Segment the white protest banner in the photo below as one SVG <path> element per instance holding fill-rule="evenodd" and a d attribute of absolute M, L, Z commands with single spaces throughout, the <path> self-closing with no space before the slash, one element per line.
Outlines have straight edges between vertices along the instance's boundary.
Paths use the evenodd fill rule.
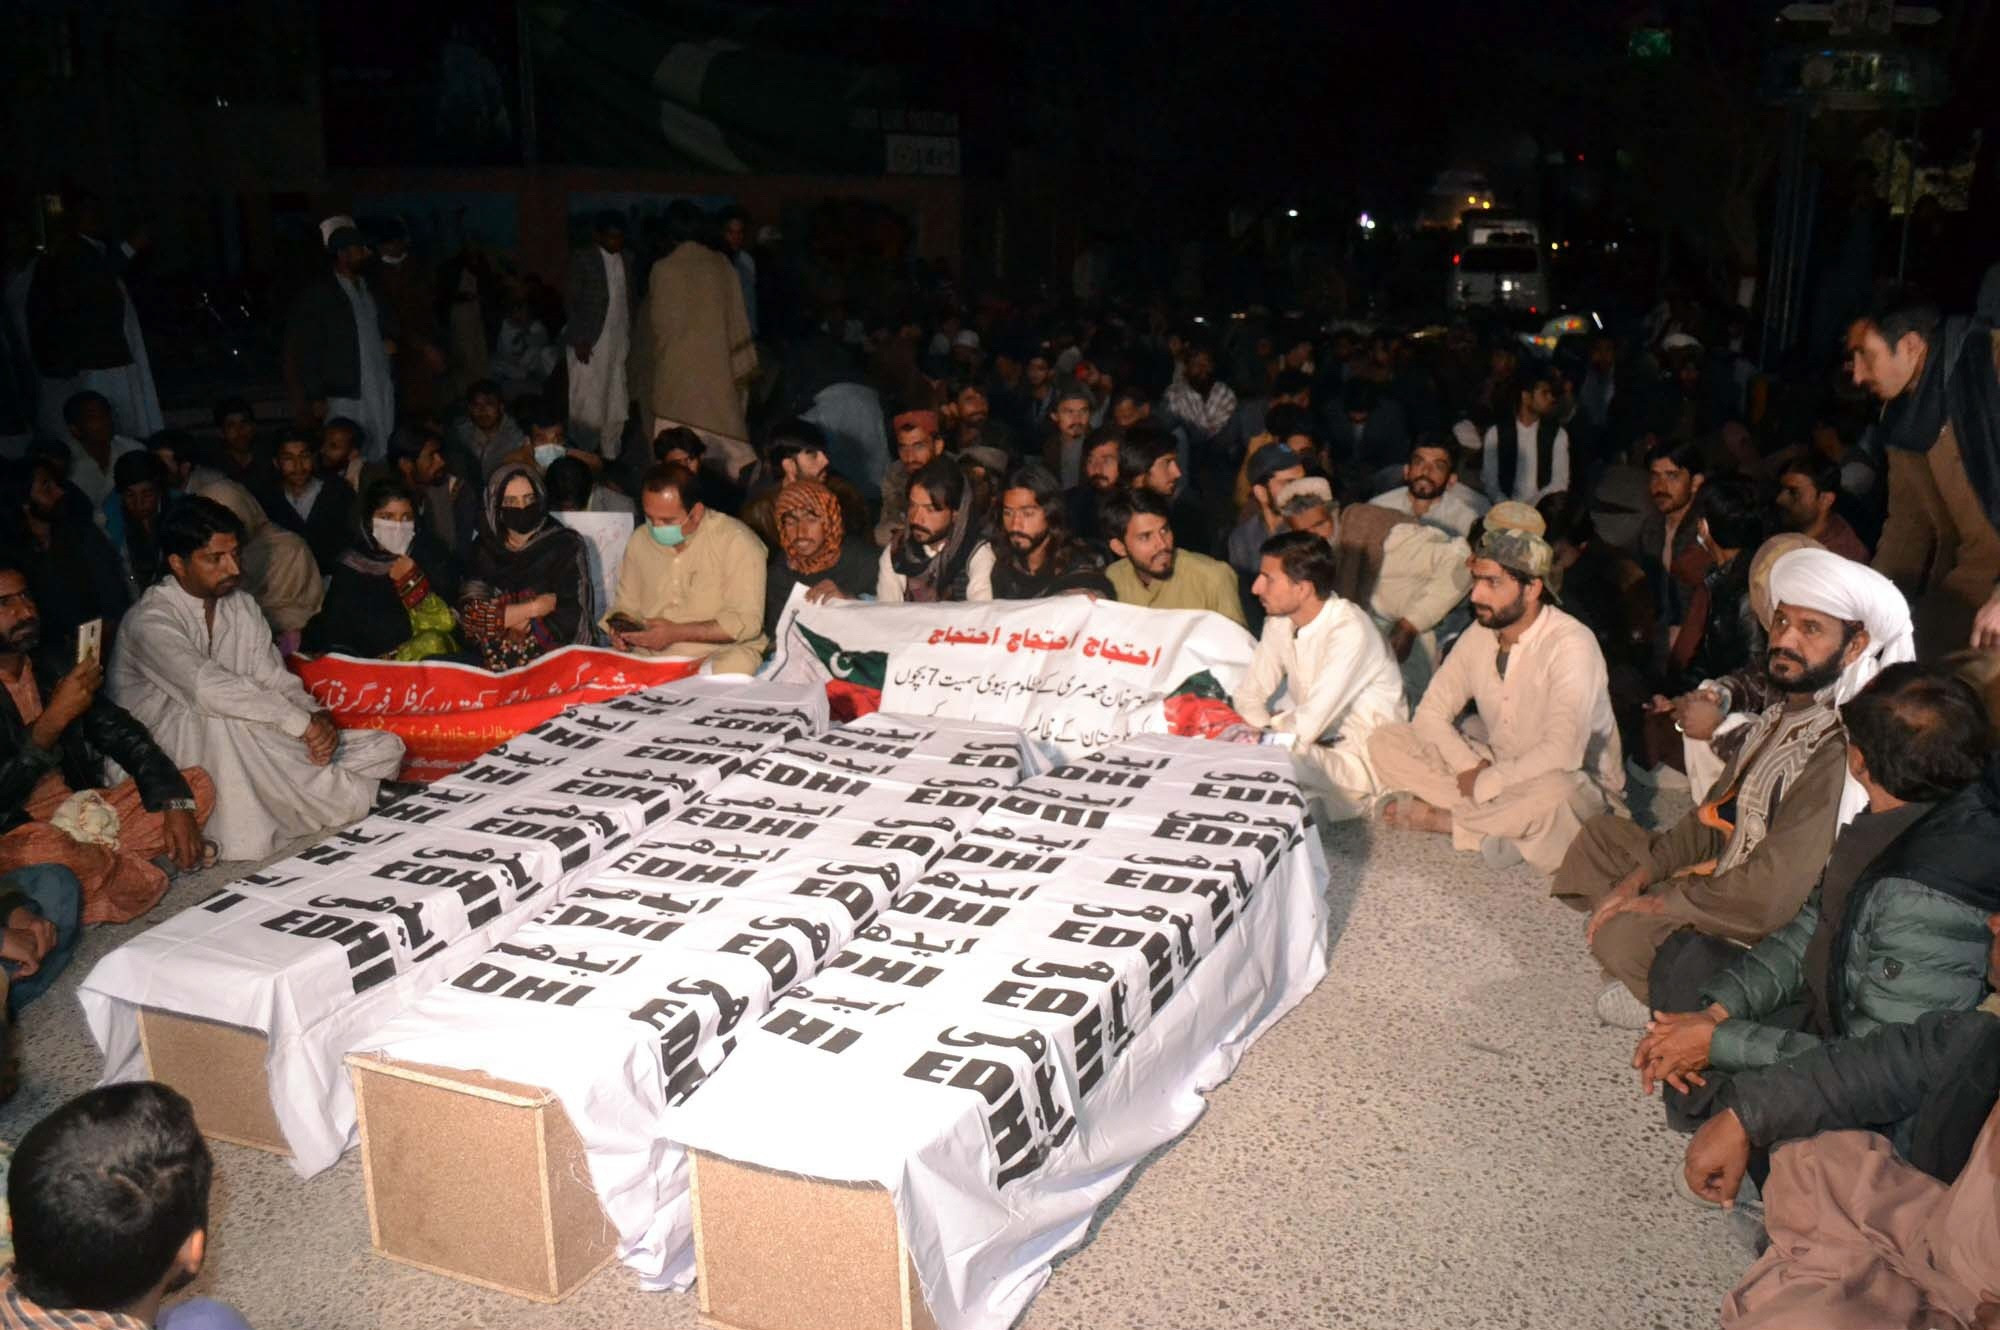
<path fill-rule="evenodd" d="M 359 1067 L 376 1054 L 407 1063 L 477 1071 L 556 1093 L 584 1145 L 594 1189 L 619 1233 L 619 1255 L 651 1287 L 685 1280 L 692 1264 L 685 1156 L 662 1133 L 663 1113 L 692 1094 L 723 1060 L 743 1024 L 761 1017 L 777 994 L 810 977 L 942 856 L 996 799 L 1034 768 L 1033 752 L 1018 730 L 973 721 L 912 719 L 879 712 L 818 736 L 772 748 L 591 873 L 562 900 L 362 1042 L 350 1062 Z"/>
<path fill-rule="evenodd" d="M 434 783 L 299 854 L 241 879 L 113 951 L 86 977 L 79 994 L 94 1037 L 105 1057 L 104 1082 L 137 1079 L 148 1074 L 138 1021 L 145 1008 L 251 1029 L 265 1036 L 271 1107 L 302 1176 L 332 1165 L 350 1141 L 354 1101 L 339 1059 L 356 1041 L 560 897 L 589 867 L 771 745 L 824 727 L 826 701 L 816 690 L 716 678 L 695 678 L 565 713 L 510 741 L 464 771 Z M 661 753 L 687 754 L 672 766 L 641 777 Z"/>
<path fill-rule="evenodd" d="M 945 857 L 814 977 L 783 994 L 697 1094 L 669 1112 L 668 1133 L 692 1151 L 771 1169 L 773 1217 L 823 1179 L 887 1189 L 929 1313 L 947 1330 L 1001 1330 L 1013 1322 L 1044 1281 L 1053 1256 L 1083 1240 L 1094 1209 L 1146 1154 L 1186 1130 L 1202 1112 L 1201 1093 L 1229 1076 L 1249 1044 L 1307 994 L 1326 972 L 1325 864 L 1286 754 L 1269 748 L 1147 736 L 1133 739 L 1004 794 Z M 801 1321 L 841 1314 L 821 1300 L 847 1291 L 796 1289 Z M 711 1235 L 702 1243 L 710 1279 L 732 1255 Z M 726 1271 L 737 1287 L 762 1277 L 753 1261 Z M 730 1311 L 705 1289 L 705 1311 L 726 1323 Z"/>
<path fill-rule="evenodd" d="M 1244 629 L 1211 612 L 1154 610 L 1076 595 L 1034 601 L 881 605 L 849 602 L 809 605 L 796 590 L 776 630 L 777 650 L 763 677 L 792 682 L 821 681 L 828 687 L 836 719 L 876 708 L 913 716 L 1005 717 L 1020 724 L 1052 757 L 1065 761 L 1138 732 L 1212 735 L 1236 717 L 1226 702 L 1253 655 L 1255 642 Z"/>
<path fill-rule="evenodd" d="M 583 539 L 597 607 L 600 613 L 607 613 L 612 605 L 625 553 L 636 527 L 633 515 L 628 513 L 558 512 L 553 515 L 557 521 L 577 532 Z"/>

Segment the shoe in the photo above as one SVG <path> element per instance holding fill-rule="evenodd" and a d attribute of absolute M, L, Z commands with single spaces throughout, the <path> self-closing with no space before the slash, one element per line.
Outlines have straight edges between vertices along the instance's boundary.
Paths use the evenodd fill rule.
<path fill-rule="evenodd" d="M 1635 1031 L 1643 1030 L 1651 1019 L 1651 1012 L 1645 1003 L 1634 997 L 1622 982 L 1613 981 L 1600 993 L 1595 1003 L 1595 1010 L 1600 1022 L 1608 1026 Z"/>
<path fill-rule="evenodd" d="M 1514 841 L 1500 837 L 1488 835 L 1482 838 L 1480 848 L 1481 857 L 1488 867 L 1497 870 L 1515 867 L 1525 862 Z"/>

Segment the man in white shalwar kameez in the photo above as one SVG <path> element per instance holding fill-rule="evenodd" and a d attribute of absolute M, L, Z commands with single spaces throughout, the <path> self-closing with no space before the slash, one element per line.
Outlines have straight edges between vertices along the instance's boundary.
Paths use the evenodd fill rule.
<path fill-rule="evenodd" d="M 282 662 L 264 617 L 251 597 L 240 590 L 240 522 L 223 506 L 195 496 L 162 517 L 158 541 L 170 574 L 149 589 L 123 620 L 109 678 L 112 695 L 178 764 L 205 767 L 217 788 L 215 811 L 205 830 L 224 860 L 261 859 L 289 840 L 357 820 L 371 810 L 380 782 L 399 771 L 404 749 L 401 739 L 380 730 L 341 730 Z"/>
<path fill-rule="evenodd" d="M 1367 611 L 1335 594 L 1336 559 L 1322 538 L 1303 532 L 1286 532 L 1270 538 L 1262 546 L 1259 574 L 1252 588 L 1268 614 L 1253 660 L 1231 702 L 1237 712 L 1258 729 L 1288 736 L 1301 785 L 1330 821 L 1365 815 L 1380 789 L 1368 751 L 1368 738 L 1378 727 L 1408 719 L 1401 670 Z M 1283 683 L 1287 706 L 1274 714 L 1270 702 Z"/>
<path fill-rule="evenodd" d="M 630 411 L 631 395 L 626 374 L 631 347 L 631 315 L 636 283 L 635 260 L 625 249 L 625 224 L 622 214 L 607 211 L 596 219 L 593 242 L 573 255 L 567 295 L 571 309 L 565 334 L 569 392 L 569 437 L 573 445 L 613 460 L 620 455 L 624 430 Z"/>
<path fill-rule="evenodd" d="M 166 427 L 139 318 L 122 276 L 140 250 L 130 241 L 114 245 L 103 237 L 102 207 L 94 197 L 80 192 L 73 198 L 74 228 L 34 269 L 24 301 L 24 321 L 32 331 L 39 324 L 31 349 L 41 369 L 38 399 L 38 426 L 48 438 L 66 438 L 63 405 L 78 391 L 97 391 L 109 401 L 118 433 L 133 438 L 146 439 Z"/>
<path fill-rule="evenodd" d="M 364 429 L 364 455 L 369 463 L 380 463 L 386 456 L 387 443 L 396 423 L 394 378 L 389 353 L 389 341 L 380 334 L 385 325 L 372 286 L 358 271 L 350 272 L 337 265 L 334 275 L 353 312 L 359 358 L 359 389 L 356 397 L 327 396 L 325 419 L 344 417 L 360 422 Z M 365 248 L 361 235 L 350 216 L 340 215 L 324 220 L 320 227 L 330 249 L 349 247 Z"/>

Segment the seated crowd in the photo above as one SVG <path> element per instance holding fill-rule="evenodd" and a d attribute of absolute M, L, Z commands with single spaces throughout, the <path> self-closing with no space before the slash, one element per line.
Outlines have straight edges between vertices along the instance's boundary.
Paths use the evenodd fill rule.
<path fill-rule="evenodd" d="M 1691 1140 L 1680 1190 L 1702 1204 L 1736 1204 L 1789 1168 L 1788 1211 L 1766 1213 L 1772 1244 L 1725 1311 L 1738 1324 L 1781 1316 L 1840 1285 L 1839 1254 L 1859 1250 L 1857 1205 L 1927 1205 L 1949 1227 L 1952 1183 L 1985 1198 L 1988 1239 L 2000 1149 L 2000 869 L 2000 771 L 1987 704 L 1952 652 L 2000 648 L 1998 496 L 2000 421 L 1976 417 L 2000 392 L 1923 387 L 1946 338 L 1935 309 L 1898 294 L 1853 325 L 1848 373 L 1889 408 L 1861 445 L 1838 405 L 1782 422 L 1703 382 L 1726 370 L 1685 333 L 1590 341 L 1582 361 L 1525 364 L 1514 340 L 1319 332 L 1282 320 L 1225 340 L 1104 319 L 1042 325 L 1002 306 L 941 310 L 935 340 L 916 316 L 804 331 L 762 408 L 758 449 L 740 395 L 748 366 L 666 312 L 682 248 L 640 280 L 611 213 L 581 253 L 562 351 L 523 323 L 509 380 L 567 376 L 567 397 L 470 381 L 451 411 L 415 406 L 387 430 L 344 411 L 359 390 L 307 391 L 317 409 L 266 432 L 241 400 L 216 407 L 217 437 L 121 438 L 103 398 L 78 392 L 63 412 L 72 438 L 34 451 L 7 474 L 0 576 L 0 956 L 13 1012 L 47 989 L 86 923 L 134 919 L 158 903 L 171 872 L 245 859 L 366 814 L 402 756 L 393 736 L 338 728 L 286 664 L 298 652 L 512 669 L 568 645 L 702 659 L 713 672 L 752 674 L 773 651 L 792 601 L 984 602 L 1073 595 L 1217 614 L 1257 635 L 1225 738 L 1284 743 L 1320 816 L 1448 837 L 1473 872 L 1524 865 L 1579 914 L 1579 949 L 1604 976 L 1597 1017 L 1634 1033 L 1633 1069 Z M 208 1161 L 182 1100 L 160 1087 L 121 1086 L 78 1099 L 29 1133 L 10 1179 L 18 1262 L 0 1297 L 0 1326 L 26 1303 L 152 1315 L 205 1252 Z M 126 1158 L 146 1203 L 114 1224 L 77 1174 L 85 1148 Z M 621 338 L 642 318 L 684 381 L 626 392 Z M 1954 1297 L 1936 1246 L 1933 1265 L 1871 1274 L 1868 1297 Z M 1631 816 L 1630 785 L 1689 789 L 1693 810 L 1658 830 Z M 608 578 L 579 514 L 631 531 Z M 351 280 L 356 236 L 334 230 L 335 275 Z M 102 623 L 97 655 L 78 651 L 89 623 Z M 1944 430 L 1975 456 L 1930 449 Z"/>

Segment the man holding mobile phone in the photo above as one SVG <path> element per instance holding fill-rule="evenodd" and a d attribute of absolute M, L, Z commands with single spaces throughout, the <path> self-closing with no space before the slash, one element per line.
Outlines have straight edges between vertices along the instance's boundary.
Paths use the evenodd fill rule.
<path fill-rule="evenodd" d="M 644 520 L 628 542 L 611 609 L 602 621 L 616 649 L 642 654 L 707 657 L 714 673 L 753 673 L 760 663 L 766 642 L 763 626 L 767 551 L 754 532 L 738 520 L 710 509 L 693 497 L 698 478 L 688 467 L 659 462 L 644 474 L 641 497 Z"/>
<path fill-rule="evenodd" d="M 86 623 L 75 644 L 43 640 L 41 618 L 20 567 L 0 558 L 0 756 L 0 874 L 36 865 L 61 865 L 75 874 L 83 891 L 82 923 L 124 922 L 148 911 L 166 891 L 167 875 L 158 860 L 185 872 L 208 862 L 201 833 L 214 802 L 213 785 L 200 768 L 179 769 L 138 721 L 104 695 L 101 640 Z M 117 787 L 101 788 L 107 758 L 132 776 Z"/>

